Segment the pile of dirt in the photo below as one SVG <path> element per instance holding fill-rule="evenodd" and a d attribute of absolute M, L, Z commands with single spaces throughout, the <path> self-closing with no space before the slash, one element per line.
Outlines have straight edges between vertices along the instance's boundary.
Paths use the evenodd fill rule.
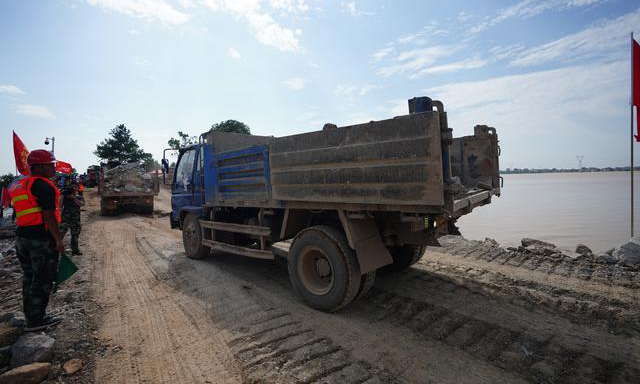
<path fill-rule="evenodd" d="M 148 174 L 140 163 L 129 163 L 104 171 L 104 188 L 109 191 L 116 192 L 126 192 L 149 193 L 153 192 L 153 178 Z"/>

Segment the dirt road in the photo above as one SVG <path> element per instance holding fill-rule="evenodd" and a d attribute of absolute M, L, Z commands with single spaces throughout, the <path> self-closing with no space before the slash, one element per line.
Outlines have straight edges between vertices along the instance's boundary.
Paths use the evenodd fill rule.
<path fill-rule="evenodd" d="M 167 217 L 159 212 L 152 217 L 129 215 L 105 218 L 98 216 L 96 202 L 90 199 L 88 221 L 84 227 L 87 252 L 94 264 L 92 293 L 105 310 L 97 333 L 108 352 L 96 358 L 96 383 L 584 383 L 637 383 L 640 376 L 640 276 L 636 273 L 604 267 L 550 265 L 483 243 L 448 238 L 442 249 L 430 249 L 423 261 L 406 273 L 378 277 L 375 286 L 367 296 L 336 314 L 326 314 L 305 307 L 291 291 L 285 266 L 275 263 L 217 254 L 199 262 L 185 258 L 179 231 L 169 230 Z M 163 191 L 155 206 L 162 211 L 168 211 L 168 194 Z"/>

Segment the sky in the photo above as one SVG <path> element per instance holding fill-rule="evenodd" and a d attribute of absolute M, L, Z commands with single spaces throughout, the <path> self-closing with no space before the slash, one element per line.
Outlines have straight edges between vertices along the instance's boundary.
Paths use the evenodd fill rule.
<path fill-rule="evenodd" d="M 70 163 L 81 172 L 98 161 L 93 151 L 115 125 L 125 124 L 143 149 L 159 160 L 168 140 L 181 131 L 197 136 L 221 120 L 233 119 L 248 123 L 253 134 L 282 136 L 319 130 L 327 122 L 343 126 L 408 114 L 407 99 L 425 95 L 443 101 L 455 137 L 472 134 L 474 125 L 483 124 L 497 128 L 501 147 L 500 168 L 577 168 L 577 155 L 584 156 L 584 167 L 626 166 L 630 156 L 630 32 L 635 31 L 640 41 L 640 4 L 635 0 L 541 0 L 503 1 L 289 0 L 0 0 L 0 144 L 0 173 L 15 172 L 11 134 L 14 129 L 29 149 L 45 148 L 45 137 L 55 137 L 55 157 Z"/>

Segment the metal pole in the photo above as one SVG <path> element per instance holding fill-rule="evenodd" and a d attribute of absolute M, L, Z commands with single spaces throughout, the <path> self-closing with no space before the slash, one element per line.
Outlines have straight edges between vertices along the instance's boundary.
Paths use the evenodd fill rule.
<path fill-rule="evenodd" d="M 630 130 L 631 134 L 630 139 L 631 146 L 630 150 L 631 156 L 631 166 L 630 170 L 631 184 L 630 193 L 631 191 L 631 196 L 630 203 L 631 201 L 630 214 L 630 227 L 631 237 L 634 237 L 634 147 L 633 118 L 633 86 L 634 82 L 633 75 L 633 31 L 630 35 L 631 39 L 630 41 L 631 65 L 631 88 L 630 111 Z"/>
<path fill-rule="evenodd" d="M 55 137 L 53 137 L 51 138 L 52 142 L 52 154 L 55 155 Z"/>

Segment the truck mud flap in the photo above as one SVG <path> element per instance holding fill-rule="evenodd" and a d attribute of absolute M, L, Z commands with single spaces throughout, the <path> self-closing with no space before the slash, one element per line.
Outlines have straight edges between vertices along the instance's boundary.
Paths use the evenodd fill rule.
<path fill-rule="evenodd" d="M 362 275 L 375 270 L 383 266 L 393 263 L 393 258 L 382 241 L 380 234 L 374 221 L 370 218 L 356 219 L 349 219 L 341 209 L 338 213 L 348 240 L 350 246 L 356 251 L 356 255 L 360 266 L 360 270 Z"/>

